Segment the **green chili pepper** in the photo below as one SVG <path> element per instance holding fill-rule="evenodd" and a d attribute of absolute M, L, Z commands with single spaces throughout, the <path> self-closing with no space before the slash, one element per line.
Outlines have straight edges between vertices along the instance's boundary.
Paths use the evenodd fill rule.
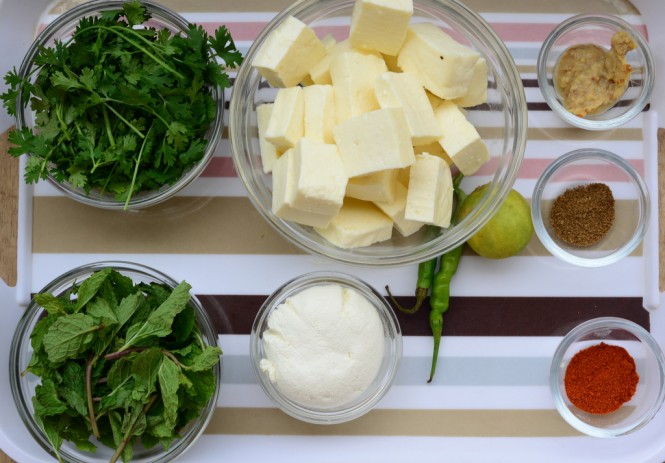
<path fill-rule="evenodd" d="M 397 309 L 406 314 L 413 314 L 418 310 L 427 297 L 430 289 L 436 268 L 437 258 L 433 258 L 419 264 L 418 269 L 418 275 L 415 293 L 416 301 L 414 305 L 410 308 L 405 308 L 398 303 L 391 293 L 388 285 L 384 286 L 390 299 Z M 426 231 L 426 236 L 425 240 L 428 241 L 435 238 L 439 232 L 439 227 L 429 226 Z"/>
<path fill-rule="evenodd" d="M 448 309 L 449 305 L 451 280 L 456 272 L 461 258 L 463 248 L 463 244 L 460 245 L 444 254 L 439 259 L 439 267 L 434 276 L 431 288 L 429 322 L 434 341 L 434 346 L 430 376 L 427 382 L 431 382 L 435 373 L 438 357 L 441 338 L 443 327 L 443 315 Z M 457 181 L 454 189 L 457 200 L 452 222 L 457 223 L 462 204 L 467 196 L 459 186 Z"/>

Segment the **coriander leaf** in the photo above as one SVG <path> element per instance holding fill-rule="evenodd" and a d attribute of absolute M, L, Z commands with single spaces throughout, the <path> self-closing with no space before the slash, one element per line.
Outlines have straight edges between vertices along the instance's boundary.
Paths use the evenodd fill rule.
<path fill-rule="evenodd" d="M 111 273 L 112 269 L 110 268 L 106 268 L 101 270 L 94 272 L 90 277 L 86 278 L 80 286 L 77 293 L 78 297 L 76 308 L 77 312 L 96 295 L 99 289 Z"/>
<path fill-rule="evenodd" d="M 173 361 L 167 357 L 163 357 L 158 372 L 158 378 L 162 401 L 164 408 L 164 421 L 167 427 L 172 429 L 176 426 L 178 410 L 179 367 Z"/>
<path fill-rule="evenodd" d="M 214 36 L 209 38 L 209 42 L 211 46 L 217 54 L 225 63 L 227 67 L 234 68 L 239 66 L 243 62 L 243 57 L 236 47 L 232 37 L 226 26 L 222 25 L 215 31 Z"/>
<path fill-rule="evenodd" d="M 133 399 L 143 402 L 147 402 L 150 396 L 156 391 L 157 377 L 162 360 L 164 356 L 160 348 L 150 348 L 140 353 L 134 358 L 131 369 L 132 375 L 134 379 L 134 389 L 132 395 Z"/>
<path fill-rule="evenodd" d="M 138 325 L 133 325 L 128 328 L 125 344 L 120 350 L 124 350 L 139 343 L 144 340 L 151 337 L 163 337 L 171 334 L 171 326 L 176 315 L 184 309 L 191 298 L 190 293 L 191 285 L 185 282 L 181 282 L 172 292 L 166 300 L 156 309 L 152 312 L 144 322 Z"/>
<path fill-rule="evenodd" d="M 93 338 L 92 334 L 100 328 L 89 315 L 78 313 L 63 316 L 57 319 L 49 328 L 43 339 L 43 345 L 50 361 L 54 363 L 59 363 L 69 358 L 77 357 L 91 342 Z"/>
<path fill-rule="evenodd" d="M 57 415 L 66 411 L 68 406 L 58 397 L 56 383 L 50 378 L 43 378 L 41 384 L 36 386 L 35 391 L 35 395 L 33 398 L 33 403 L 35 410 L 35 414 L 42 417 Z"/>
<path fill-rule="evenodd" d="M 125 2 L 123 6 L 123 12 L 126 19 L 129 25 L 132 26 L 141 24 L 149 19 L 150 17 L 145 8 L 139 0 L 133 0 L 130 2 Z"/>
<path fill-rule="evenodd" d="M 192 371 L 203 371 L 211 369 L 215 365 L 219 362 L 219 357 L 222 352 L 220 348 L 211 346 L 206 346 L 202 352 L 192 360 L 194 361 L 191 364 L 184 367 Z"/>
<path fill-rule="evenodd" d="M 83 87 L 79 80 L 75 77 L 66 76 L 62 71 L 56 71 L 51 78 L 51 84 L 55 87 L 59 87 L 65 90 L 79 89 Z"/>

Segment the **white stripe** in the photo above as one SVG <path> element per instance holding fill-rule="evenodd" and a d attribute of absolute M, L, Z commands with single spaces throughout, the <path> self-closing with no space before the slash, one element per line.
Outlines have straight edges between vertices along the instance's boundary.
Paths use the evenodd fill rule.
<path fill-rule="evenodd" d="M 479 14 L 487 21 L 491 23 L 517 23 L 540 24 L 557 24 L 575 15 L 573 14 L 541 13 L 481 13 Z M 640 15 L 620 15 L 620 18 L 634 25 L 643 25 L 644 23 Z"/>
<path fill-rule="evenodd" d="M 160 270 L 178 280 L 188 280 L 196 294 L 269 294 L 288 280 L 303 273 L 319 270 L 337 270 L 352 274 L 366 281 L 384 294 L 384 285 L 389 285 L 394 295 L 413 295 L 417 271 L 415 265 L 387 268 L 345 265 L 331 262 L 320 257 L 306 255 L 190 255 L 156 254 L 47 254 L 34 253 L 32 261 L 34 272 L 31 290 L 38 291 L 63 271 L 62 262 L 66 260 L 68 268 L 102 260 L 127 260 L 142 263 Z M 555 297 L 563 295 L 574 297 L 639 297 L 643 295 L 645 277 L 657 279 L 657 275 L 645 275 L 643 259 L 639 257 L 628 257 L 613 265 L 597 268 L 582 268 L 561 261 L 551 256 L 519 256 L 501 260 L 492 260 L 470 255 L 463 258 L 451 289 L 452 296 L 480 296 L 513 297 L 528 296 Z M 223 277 L 224 269 L 232 269 L 233 278 Z"/>

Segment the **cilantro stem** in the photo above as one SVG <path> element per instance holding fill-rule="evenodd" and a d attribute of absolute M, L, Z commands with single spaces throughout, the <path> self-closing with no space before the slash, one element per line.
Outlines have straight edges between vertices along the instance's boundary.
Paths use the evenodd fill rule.
<path fill-rule="evenodd" d="M 104 118 L 107 135 L 108 136 L 111 148 L 115 149 L 116 145 L 112 132 L 108 115 L 107 106 L 106 104 L 102 106 L 103 118 L 104 116 Z M 93 173 L 95 169 L 93 167 L 92 171 Z"/>
<path fill-rule="evenodd" d="M 93 434 L 95 437 L 99 438 L 100 434 L 95 415 L 94 408 L 92 390 L 92 369 L 93 365 L 98 357 L 91 353 L 86 363 L 86 374 L 85 378 L 86 388 L 86 393 L 87 405 L 88 413 Z"/>
<path fill-rule="evenodd" d="M 151 126 L 146 135 L 141 146 L 138 156 L 135 163 L 135 166 L 126 201 L 125 202 L 124 208 L 127 208 L 134 189 L 137 176 L 141 160 L 146 144 L 149 135 L 153 127 Z"/>
<path fill-rule="evenodd" d="M 156 394 L 153 394 L 149 402 L 145 404 L 141 412 L 135 418 L 133 422 L 124 436 L 118 447 L 112 457 L 109 461 L 109 463 L 115 463 L 122 454 L 127 446 L 129 442 L 135 431 L 136 424 L 142 415 L 146 415 L 148 411 L 158 398 Z"/>
<path fill-rule="evenodd" d="M 179 78 L 184 79 L 183 75 L 171 67 L 162 60 L 158 58 L 140 44 L 126 36 L 126 33 L 130 33 L 150 45 L 153 50 L 157 49 L 151 43 L 131 28 L 118 26 L 111 26 L 111 27 L 99 25 L 94 25 L 87 28 L 79 30 L 73 37 L 74 38 L 82 32 L 92 29 L 102 29 L 113 33 L 138 49 L 144 53 L 159 65 Z"/>
<path fill-rule="evenodd" d="M 108 108 L 110 110 L 134 132 L 143 139 L 145 135 L 126 119 L 117 111 L 110 105 L 105 100 L 104 105 L 104 106 Z"/>

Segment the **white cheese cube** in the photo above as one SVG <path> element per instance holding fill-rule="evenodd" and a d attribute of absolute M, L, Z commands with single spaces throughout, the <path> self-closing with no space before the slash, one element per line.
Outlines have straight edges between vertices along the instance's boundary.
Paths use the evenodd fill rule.
<path fill-rule="evenodd" d="M 380 106 L 384 108 L 398 107 L 403 109 L 411 136 L 412 144 L 416 146 L 434 142 L 441 137 L 441 129 L 437 122 L 423 86 L 416 74 L 407 72 L 402 73 L 387 72 L 380 75 L 375 84 L 375 93 Z"/>
<path fill-rule="evenodd" d="M 283 219 L 295 222 L 304 225 L 316 227 L 326 227 L 335 215 L 329 214 L 329 215 L 303 211 L 292 207 L 291 200 L 293 193 L 294 183 L 292 179 L 293 165 L 293 148 L 284 153 L 274 162 L 272 175 L 273 179 L 272 204 L 272 210 L 275 215 Z"/>
<path fill-rule="evenodd" d="M 475 128 L 467 119 L 458 106 L 454 102 L 445 101 L 435 111 L 436 118 L 442 129 L 443 137 L 438 141 L 453 162 L 465 176 L 471 175 L 490 159 L 487 147 Z"/>
<path fill-rule="evenodd" d="M 325 56 L 326 52 L 325 47 L 311 28 L 296 18 L 289 16 L 275 28 L 258 51 L 252 64 L 272 87 L 287 87 L 294 86 L 301 82 L 313 66 Z"/>
<path fill-rule="evenodd" d="M 416 163 L 410 168 L 410 177 L 405 212 L 405 219 L 423 222 L 445 228 L 450 225 L 452 215 L 453 193 L 452 175 L 449 166 L 439 157 L 424 153 L 416 156 Z"/>
<path fill-rule="evenodd" d="M 332 61 L 330 65 L 330 73 L 335 95 L 336 121 L 339 124 L 353 117 L 378 109 L 379 105 L 374 92 L 374 85 L 378 76 L 387 71 L 386 63 L 378 52 L 365 52 L 352 49 L 338 54 Z"/>
<path fill-rule="evenodd" d="M 334 95 L 332 86 L 328 85 L 312 85 L 303 89 L 304 105 L 304 137 L 313 140 L 325 143 L 334 143 L 333 133 L 332 131 L 335 124 L 335 118 Z"/>
<path fill-rule="evenodd" d="M 336 215 L 342 206 L 348 179 L 346 175 L 336 146 L 331 144 L 325 144 L 302 138 L 293 149 L 293 159 L 292 170 L 288 174 L 288 181 L 293 184 L 289 188 L 290 196 L 287 201 L 293 208 L 307 212 L 312 212 L 322 215 Z"/>
<path fill-rule="evenodd" d="M 356 0 L 352 14 L 349 39 L 354 47 L 378 51 L 390 55 L 397 55 L 405 39 L 410 19 L 413 14 L 413 5 L 412 0 Z"/>
<path fill-rule="evenodd" d="M 440 98 L 428 91 L 426 91 L 426 94 L 429 102 L 433 110 L 437 108 L 444 100 Z"/>
<path fill-rule="evenodd" d="M 450 166 L 453 166 L 453 161 L 447 154 L 441 145 L 437 142 L 433 143 L 416 147 L 414 147 L 414 153 L 417 154 L 428 153 L 428 154 L 440 157 Z"/>
<path fill-rule="evenodd" d="M 384 54 L 382 55 L 386 64 L 388 71 L 393 72 L 402 72 L 397 63 L 397 56 L 393 55 L 390 55 Z"/>
<path fill-rule="evenodd" d="M 351 178 L 348 182 L 346 189 L 346 196 L 367 201 L 393 202 L 395 198 L 397 183 L 397 176 L 400 169 L 389 169 L 381 171 Z"/>
<path fill-rule="evenodd" d="M 418 23 L 410 27 L 404 44 L 398 56 L 398 64 L 404 72 L 413 72 L 419 75 L 425 88 L 437 96 L 444 99 L 452 99 L 461 97 L 465 95 L 472 79 L 474 66 L 480 57 L 478 52 L 460 44 L 433 23 Z"/>
<path fill-rule="evenodd" d="M 411 166 L 400 169 L 398 169 L 398 173 L 397 180 L 400 184 L 408 188 L 409 184 L 410 174 L 410 167 Z"/>
<path fill-rule="evenodd" d="M 278 152 L 274 145 L 265 139 L 265 134 L 269 121 L 273 106 L 273 103 L 260 104 L 256 109 L 260 152 L 262 163 L 264 173 L 271 173 L 273 164 L 278 156 Z"/>
<path fill-rule="evenodd" d="M 398 183 L 396 186 L 395 200 L 391 202 L 383 202 L 375 201 L 374 204 L 393 220 L 395 229 L 397 229 L 400 234 L 406 237 L 418 231 L 425 223 L 418 221 L 409 220 L 404 217 L 408 192 L 406 187 L 403 185 Z"/>
<path fill-rule="evenodd" d="M 461 107 L 471 107 L 487 102 L 487 66 L 484 58 L 479 58 L 479 59 L 474 66 L 472 76 L 470 80 L 467 92 L 464 96 L 453 100 L 454 103 Z"/>
<path fill-rule="evenodd" d="M 348 39 L 338 42 L 329 49 L 327 51 L 326 55 L 316 64 L 312 67 L 309 74 L 313 82 L 320 85 L 332 84 L 330 73 L 330 65 L 332 61 L 338 54 L 351 49 L 351 45 Z"/>
<path fill-rule="evenodd" d="M 409 131 L 403 111 L 398 108 L 387 108 L 370 112 L 356 117 L 336 126 L 333 130 L 334 138 L 340 152 L 346 173 L 349 178 L 388 169 L 396 169 L 408 166 L 414 163 L 415 159 Z"/>
<path fill-rule="evenodd" d="M 277 92 L 271 113 L 270 119 L 265 134 L 265 139 L 271 143 L 279 150 L 284 151 L 294 146 L 297 141 L 304 135 L 304 104 L 303 91 L 302 87 L 297 87 L 280 88 Z"/>
<path fill-rule="evenodd" d="M 327 51 L 328 51 L 334 47 L 337 43 L 336 39 L 331 35 L 333 34 L 328 34 L 322 38 L 321 41 Z"/>
<path fill-rule="evenodd" d="M 346 249 L 367 246 L 377 242 L 388 240 L 392 237 L 393 222 L 372 203 L 351 198 L 347 198 L 339 212 L 330 222 L 327 227 L 316 227 L 315 230 L 323 237 L 336 246 Z"/>

